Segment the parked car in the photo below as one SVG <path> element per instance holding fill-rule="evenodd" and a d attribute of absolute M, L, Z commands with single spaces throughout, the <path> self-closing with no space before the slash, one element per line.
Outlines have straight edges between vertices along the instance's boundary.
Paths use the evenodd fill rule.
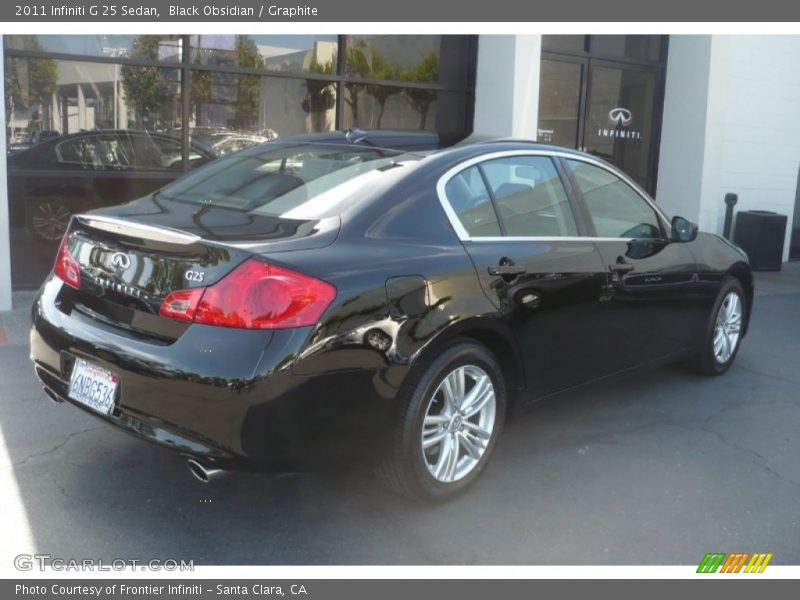
<path fill-rule="evenodd" d="M 363 461 L 375 465 L 384 481 L 401 493 L 424 499 L 447 499 L 473 483 L 491 458 L 509 410 L 557 392 L 643 366 L 688 358 L 701 373 L 718 376 L 730 367 L 748 327 L 754 282 L 745 254 L 721 237 L 703 232 L 681 216 L 669 220 L 644 191 L 614 167 L 585 153 L 523 142 L 481 143 L 421 155 L 343 142 L 281 141 L 258 146 L 214 161 L 140 200 L 75 216 L 63 240 L 54 269 L 35 300 L 30 348 L 35 370 L 49 398 L 71 404 L 144 439 L 170 447 L 187 457 L 192 474 L 205 482 L 226 470 L 280 470 Z"/>
<path fill-rule="evenodd" d="M 180 138 L 152 132 L 124 130 L 97 130 L 56 137 L 46 136 L 44 141 L 8 156 L 8 180 L 12 223 L 20 225 L 24 222 L 33 236 L 42 241 L 56 243 L 62 238 L 72 214 L 97 207 L 113 205 L 140 197 L 153 191 L 182 174 L 182 146 Z M 201 142 L 194 141 L 191 146 L 189 162 L 191 168 L 199 166 L 217 157 L 215 151 Z"/>

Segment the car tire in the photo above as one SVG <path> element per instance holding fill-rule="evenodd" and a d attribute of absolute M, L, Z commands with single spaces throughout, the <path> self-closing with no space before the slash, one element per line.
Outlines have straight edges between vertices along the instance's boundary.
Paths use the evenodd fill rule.
<path fill-rule="evenodd" d="M 709 318 L 698 345 L 698 350 L 693 362 L 694 369 L 703 375 L 716 376 L 725 373 L 734 361 L 739 348 L 746 325 L 747 314 L 746 297 L 742 286 L 738 279 L 727 276 L 723 281 L 710 313 Z"/>
<path fill-rule="evenodd" d="M 441 501 L 454 497 L 471 485 L 481 474 L 490 459 L 503 427 L 506 411 L 506 389 L 501 368 L 493 354 L 486 348 L 472 341 L 457 340 L 438 355 L 436 359 L 419 372 L 409 386 L 406 397 L 402 398 L 388 452 L 378 471 L 379 478 L 394 491 L 416 500 Z"/>
<path fill-rule="evenodd" d="M 27 229 L 36 240 L 51 243 L 59 242 L 68 228 L 72 212 L 68 206 L 62 202 L 51 200 L 33 200 L 26 203 L 25 216 Z"/>

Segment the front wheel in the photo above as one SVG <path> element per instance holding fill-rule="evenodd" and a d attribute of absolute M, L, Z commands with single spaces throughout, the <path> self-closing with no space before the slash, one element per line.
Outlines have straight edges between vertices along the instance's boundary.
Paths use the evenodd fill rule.
<path fill-rule="evenodd" d="M 708 323 L 701 339 L 696 362 L 696 366 L 701 373 L 708 375 L 719 375 L 725 372 L 731 366 L 739 349 L 744 329 L 746 316 L 744 291 L 740 282 L 733 278 L 727 278 L 722 285 L 710 314 Z"/>
<path fill-rule="evenodd" d="M 423 372 L 407 400 L 400 398 L 404 403 L 389 453 L 379 470 L 379 476 L 394 490 L 416 499 L 443 500 L 460 493 L 479 476 L 490 459 L 504 422 L 506 405 L 506 392 L 501 369 L 493 355 L 484 347 L 472 342 L 459 342 L 447 349 Z"/>

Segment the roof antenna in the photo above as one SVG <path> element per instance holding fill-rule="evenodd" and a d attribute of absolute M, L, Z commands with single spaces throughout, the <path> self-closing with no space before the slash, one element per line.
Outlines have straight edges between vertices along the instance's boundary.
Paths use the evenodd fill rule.
<path fill-rule="evenodd" d="M 368 136 L 367 132 L 355 127 L 348 129 L 345 134 L 346 141 L 352 144 L 358 143 L 364 140 Z"/>

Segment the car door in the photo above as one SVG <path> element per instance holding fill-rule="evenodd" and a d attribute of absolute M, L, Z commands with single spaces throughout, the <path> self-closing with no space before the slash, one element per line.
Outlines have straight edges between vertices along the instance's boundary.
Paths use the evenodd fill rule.
<path fill-rule="evenodd" d="M 598 335 L 607 278 L 604 262 L 591 239 L 584 237 L 563 184 L 563 174 L 552 157 L 542 153 L 501 153 L 470 161 L 445 175 L 446 184 L 440 186 L 440 194 L 453 223 L 475 267 L 484 292 L 516 334 L 525 363 L 526 379 L 533 398 L 545 395 L 603 375 L 606 369 L 607 341 Z"/>
<path fill-rule="evenodd" d="M 604 335 L 614 342 L 614 357 L 618 360 L 617 371 L 668 356 L 686 348 L 692 337 L 694 294 L 697 278 L 696 262 L 687 244 L 670 239 L 669 225 L 646 196 L 612 170 L 601 163 L 581 158 L 564 158 L 563 163 L 572 183 L 578 206 L 610 275 L 607 301 L 604 305 Z"/>

